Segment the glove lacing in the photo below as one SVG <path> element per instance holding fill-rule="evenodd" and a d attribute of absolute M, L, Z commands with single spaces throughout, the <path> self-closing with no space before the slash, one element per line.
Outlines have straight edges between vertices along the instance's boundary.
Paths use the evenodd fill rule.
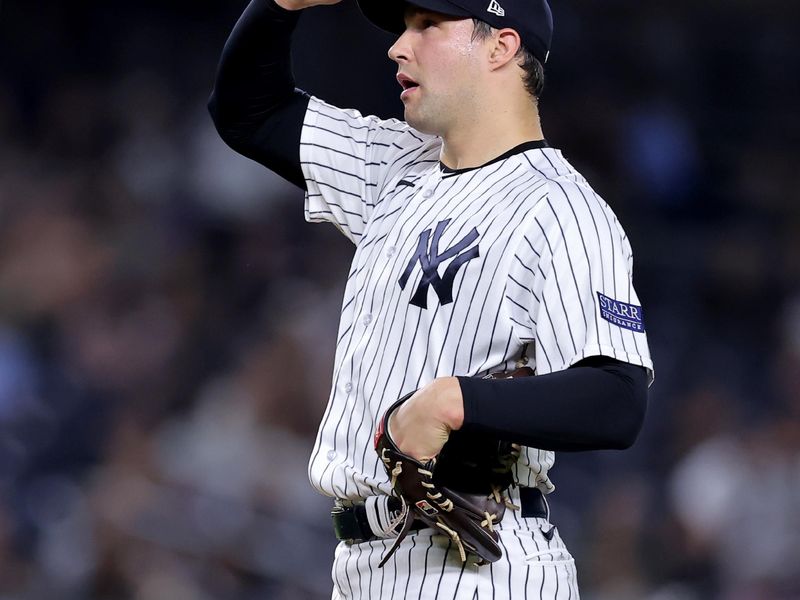
<path fill-rule="evenodd" d="M 382 567 L 397 549 L 402 541 L 408 534 L 415 519 L 411 510 L 403 497 L 398 496 L 402 502 L 402 510 L 397 519 L 393 520 L 388 530 L 393 531 L 402 521 L 403 527 L 397 534 L 395 541 L 378 566 Z M 434 524 L 446 534 L 458 548 L 462 563 L 467 561 L 467 553 L 462 540 L 458 532 L 436 519 Z M 391 465 L 392 459 L 386 456 L 387 448 L 381 450 L 380 457 L 388 469 L 391 476 L 391 487 L 395 489 L 397 478 L 403 473 L 403 462 L 398 460 L 392 469 Z M 504 473 L 509 471 L 521 454 L 521 446 L 517 444 L 510 444 L 511 450 L 505 458 L 501 467 L 493 469 L 496 473 Z M 520 510 L 519 506 L 515 505 L 500 487 L 494 486 L 490 495 L 497 504 L 503 504 L 511 510 Z M 426 496 L 436 504 L 443 511 L 450 512 L 455 509 L 452 499 L 447 499 L 443 502 L 438 501 L 444 494 L 440 491 L 434 494 L 426 491 Z M 433 481 L 433 470 L 418 467 L 417 472 L 429 481 L 420 480 L 419 484 L 428 489 L 437 489 Z M 499 521 L 497 513 L 484 512 L 485 519 L 479 523 L 481 527 L 493 533 L 495 523 Z M 435 467 L 436 459 L 434 458 L 426 465 L 431 468 Z"/>

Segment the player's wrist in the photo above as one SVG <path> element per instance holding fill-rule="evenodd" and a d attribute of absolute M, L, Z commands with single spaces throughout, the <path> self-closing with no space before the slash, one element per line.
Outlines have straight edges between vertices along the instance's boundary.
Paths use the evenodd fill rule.
<path fill-rule="evenodd" d="M 273 3 L 280 9 L 293 12 L 299 10 L 304 7 L 297 2 L 292 0 L 269 0 Z"/>
<path fill-rule="evenodd" d="M 460 385 L 456 377 L 446 377 L 435 380 L 437 388 L 437 397 L 439 400 L 439 415 L 442 422 L 451 430 L 457 430 L 462 427 L 464 420 L 464 408 Z"/>
<path fill-rule="evenodd" d="M 319 5 L 327 5 L 336 4 L 342 0 L 270 0 L 273 2 L 279 7 L 287 11 L 296 11 Z"/>

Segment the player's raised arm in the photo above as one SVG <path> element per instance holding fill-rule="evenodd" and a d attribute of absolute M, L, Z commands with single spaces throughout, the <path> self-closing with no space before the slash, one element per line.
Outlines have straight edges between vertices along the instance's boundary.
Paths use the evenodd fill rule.
<path fill-rule="evenodd" d="M 217 129 L 223 140 L 238 152 L 259 162 L 302 188 L 306 187 L 300 165 L 298 150 L 304 117 L 308 104 L 308 96 L 295 89 L 290 63 L 291 36 L 299 18 L 301 9 L 320 4 L 335 4 L 341 0 L 252 0 L 240 18 L 225 45 L 217 72 L 214 90 L 209 101 L 209 109 Z"/>
<path fill-rule="evenodd" d="M 220 135 L 234 150 L 262 164 L 305 190 L 305 216 L 308 221 L 332 223 L 355 244 L 359 243 L 366 224 L 391 188 L 416 165 L 438 162 L 438 140 L 414 131 L 408 124 L 395 120 L 385 120 L 330 105 L 295 88 L 290 59 L 291 37 L 303 8 L 319 4 L 333 4 L 337 0 L 278 0 L 252 0 L 239 20 L 224 47 L 209 108 Z"/>

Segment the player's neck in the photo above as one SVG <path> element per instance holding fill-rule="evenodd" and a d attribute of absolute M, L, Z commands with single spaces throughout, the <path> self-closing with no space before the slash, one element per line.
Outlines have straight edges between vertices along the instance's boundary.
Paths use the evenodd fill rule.
<path fill-rule="evenodd" d="M 503 154 L 507 151 L 527 141 L 540 140 L 544 138 L 537 107 L 528 101 L 527 105 L 516 108 L 512 106 L 502 109 L 486 111 L 476 118 L 467 119 L 442 136 L 443 143 L 440 158 L 441 162 L 451 169 L 462 169 L 480 166 Z"/>

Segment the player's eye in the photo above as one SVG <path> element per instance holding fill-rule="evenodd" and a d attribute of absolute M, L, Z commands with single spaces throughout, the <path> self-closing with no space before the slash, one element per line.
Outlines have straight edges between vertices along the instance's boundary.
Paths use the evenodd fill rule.
<path fill-rule="evenodd" d="M 432 19 L 424 19 L 421 24 L 423 29 L 436 26 L 438 23 Z"/>

